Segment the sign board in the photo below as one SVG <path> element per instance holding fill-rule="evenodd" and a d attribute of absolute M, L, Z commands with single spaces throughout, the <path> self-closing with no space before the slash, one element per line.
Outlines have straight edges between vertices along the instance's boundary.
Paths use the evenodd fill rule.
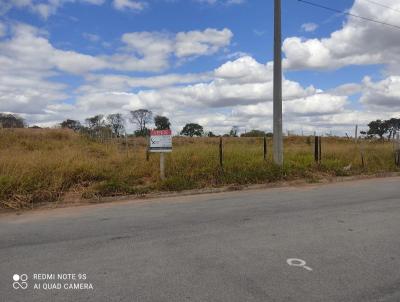
<path fill-rule="evenodd" d="M 172 152 L 172 131 L 170 130 L 151 130 L 150 133 L 150 146 L 149 151 L 152 152 Z"/>

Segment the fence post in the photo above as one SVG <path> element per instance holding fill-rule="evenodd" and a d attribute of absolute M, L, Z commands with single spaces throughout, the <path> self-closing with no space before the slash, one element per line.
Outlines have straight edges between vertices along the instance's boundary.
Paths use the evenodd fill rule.
<path fill-rule="evenodd" d="M 220 167 L 223 168 L 223 143 L 222 136 L 220 137 L 219 148 L 219 155 Z"/>
<path fill-rule="evenodd" d="M 128 140 L 127 134 L 125 131 L 125 141 L 126 153 L 127 159 L 129 156 Z"/>
<path fill-rule="evenodd" d="M 264 136 L 263 145 L 263 152 L 264 160 L 268 159 L 267 158 L 267 140 L 266 136 Z"/>
<path fill-rule="evenodd" d="M 314 158 L 315 162 L 318 162 L 319 160 L 319 137 L 317 136 L 315 136 L 314 154 Z"/>
<path fill-rule="evenodd" d="M 322 160 L 322 138 L 320 135 L 318 142 L 319 142 L 318 149 L 319 153 L 319 157 L 318 158 L 320 164 Z"/>
<path fill-rule="evenodd" d="M 395 147 L 395 163 L 397 167 L 400 167 L 400 134 L 398 133 L 397 132 Z"/>
<path fill-rule="evenodd" d="M 150 152 L 149 148 L 150 150 L 150 136 L 147 136 L 147 140 L 146 155 L 146 161 L 149 161 Z"/>
<path fill-rule="evenodd" d="M 361 160 L 362 166 L 364 169 L 366 165 L 365 156 L 364 147 L 365 149 L 364 143 L 365 142 L 361 141 L 360 146 L 360 150 Z"/>

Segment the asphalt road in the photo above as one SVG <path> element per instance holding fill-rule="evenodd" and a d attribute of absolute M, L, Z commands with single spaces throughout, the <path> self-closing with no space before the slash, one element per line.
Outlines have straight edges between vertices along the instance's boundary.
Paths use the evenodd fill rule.
<path fill-rule="evenodd" d="M 257 301 L 363 301 L 400 301 L 400 177 L 322 185 L 237 192 L 98 205 L 0 216 L 0 301 L 41 301 L 214 301 L 238 302 Z M 287 265 L 290 258 L 303 259 L 308 268 Z M 55 275 L 55 280 L 38 280 L 41 273 Z M 62 273 L 75 274 L 75 280 L 58 279 Z M 28 289 L 21 289 L 26 276 Z M 90 289 L 71 289 L 70 286 L 86 287 Z M 13 281 L 13 274 L 19 274 L 18 282 Z"/>

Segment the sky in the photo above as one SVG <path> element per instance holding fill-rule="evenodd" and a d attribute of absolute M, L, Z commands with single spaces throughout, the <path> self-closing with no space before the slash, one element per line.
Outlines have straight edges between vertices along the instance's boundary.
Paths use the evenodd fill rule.
<path fill-rule="evenodd" d="M 123 113 L 128 119 L 130 111 L 145 108 L 156 114 L 168 116 L 176 133 L 188 122 L 200 123 L 206 130 L 219 134 L 227 133 L 234 126 L 239 126 L 241 132 L 257 129 L 267 131 L 272 130 L 273 44 L 273 0 L 0 0 L 0 111 L 21 115 L 30 125 L 53 126 L 68 118 L 84 122 L 85 118 L 99 114 Z M 370 120 L 400 117 L 400 2 L 396 0 L 373 1 L 369 0 L 309 0 L 315 3 L 393 25 L 399 28 L 387 26 L 312 6 L 297 0 L 282 0 L 282 41 L 284 76 L 283 89 L 284 131 L 295 133 L 343 134 L 352 132 L 357 123 L 363 128 Z M 127 130 L 134 130 L 128 121 Z"/>

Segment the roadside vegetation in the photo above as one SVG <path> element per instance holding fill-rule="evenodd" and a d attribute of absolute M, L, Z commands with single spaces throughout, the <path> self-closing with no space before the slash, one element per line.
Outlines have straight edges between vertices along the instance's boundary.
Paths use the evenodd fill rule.
<path fill-rule="evenodd" d="M 92 199 L 106 196 L 137 195 L 159 191 L 177 191 L 208 187 L 217 187 L 227 185 L 266 183 L 281 180 L 305 179 L 312 182 L 329 177 L 399 171 L 395 164 L 392 141 L 373 139 L 360 139 L 357 145 L 353 139 L 328 137 L 322 139 L 322 162 L 318 165 L 314 160 L 314 137 L 293 136 L 285 138 L 285 164 L 282 170 L 272 164 L 271 151 L 271 138 L 267 139 L 268 159 L 263 159 L 263 137 L 223 137 L 224 152 L 223 169 L 219 164 L 219 137 L 177 137 L 173 139 L 174 151 L 166 156 L 166 181 L 159 180 L 159 154 L 151 154 L 146 161 L 146 139 L 142 137 L 120 137 L 99 141 L 69 129 L 0 129 L 0 207 L 17 209 L 29 207 L 42 202 L 56 202 L 73 193 L 81 198 Z M 365 158 L 362 164 L 361 153 Z"/>

